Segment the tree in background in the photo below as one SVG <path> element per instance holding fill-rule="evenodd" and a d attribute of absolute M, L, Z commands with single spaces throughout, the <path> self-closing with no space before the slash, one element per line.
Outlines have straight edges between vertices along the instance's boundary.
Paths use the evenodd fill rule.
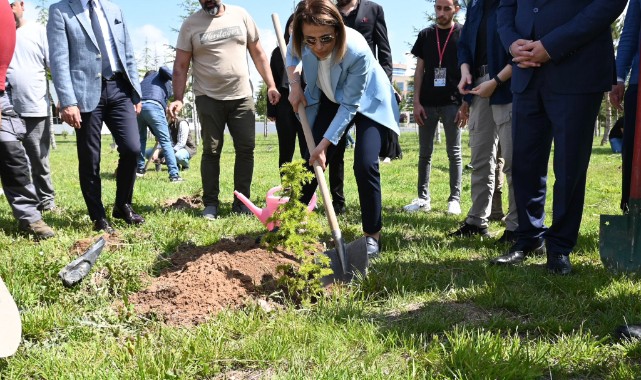
<path fill-rule="evenodd" d="M 257 94 L 255 105 L 255 110 L 257 115 L 262 119 L 266 119 L 267 111 L 267 103 L 268 99 L 267 92 L 267 87 L 265 83 L 261 81 L 259 86 L 259 90 Z"/>
<path fill-rule="evenodd" d="M 49 1 L 47 0 L 39 0 L 37 6 L 36 4 L 36 9 L 38 13 L 36 21 L 45 26 L 48 20 L 48 11 Z"/>
<path fill-rule="evenodd" d="M 37 14 L 36 22 L 44 26 L 46 26 L 48 19 L 48 12 L 49 0 L 39 0 L 35 7 L 38 13 Z M 51 146 L 53 150 L 57 149 L 57 145 L 55 137 L 54 129 L 52 126 L 50 129 L 50 134 Z M 48 82 L 52 79 L 51 78 L 51 73 L 49 69 L 47 69 L 46 74 Z M 50 109 L 50 125 L 53 126 L 53 113 Z M 49 93 L 50 100 L 53 105 L 53 99 Z M 48 83 L 48 92 L 50 91 L 50 87 Z"/>

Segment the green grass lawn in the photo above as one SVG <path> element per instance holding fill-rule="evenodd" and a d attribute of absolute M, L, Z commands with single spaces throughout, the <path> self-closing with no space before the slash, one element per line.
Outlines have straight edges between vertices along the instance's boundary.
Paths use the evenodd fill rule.
<path fill-rule="evenodd" d="M 612 275 L 601 264 L 598 251 L 599 214 L 618 214 L 621 157 L 595 142 L 588 178 L 587 195 L 579 242 L 572 257 L 574 272 L 565 278 L 548 274 L 545 269 L 545 258 L 534 258 L 515 268 L 489 267 L 488 260 L 507 248 L 488 240 L 447 238 L 447 234 L 457 228 L 464 217 L 446 215 L 449 184 L 445 144 L 436 145 L 431 182 L 433 212 L 407 215 L 398 211 L 416 196 L 418 141 L 414 133 L 402 134 L 404 158 L 382 166 L 384 213 L 383 254 L 363 281 L 341 289 L 308 310 L 291 306 L 268 314 L 257 306 L 221 313 L 207 323 L 188 328 L 171 327 L 128 311 L 118 311 L 111 305 L 146 286 L 144 274 L 155 274 L 163 259 L 184 242 L 207 247 L 225 237 L 260 234 L 264 229 L 256 218 L 231 215 L 233 152 L 231 140 L 224 146 L 220 220 L 205 221 L 197 211 L 170 211 L 162 206 L 168 200 L 201 194 L 199 155 L 189 171 L 184 172 L 185 183 L 169 184 L 166 171 L 149 173 L 135 184 L 134 206 L 148 221 L 138 229 L 116 222 L 123 243 L 116 250 L 103 253 L 89 278 L 72 290 L 63 287 L 56 273 L 74 257 L 69 251 L 75 241 L 93 236 L 78 182 L 76 149 L 73 137 L 58 140 L 58 149 L 52 152 L 52 171 L 61 213 L 46 213 L 45 220 L 56 230 L 57 237 L 38 244 L 20 235 L 7 203 L 0 204 L 0 273 L 21 309 L 24 341 L 17 354 L 8 360 L 0 359 L 0 378 L 7 379 L 232 379 L 433 379 L 463 378 L 468 379 L 641 379 L 641 343 L 621 343 L 609 336 L 615 327 L 626 322 L 641 322 L 641 283 L 636 276 Z M 258 137 L 252 199 L 261 206 L 267 190 L 278 184 L 276 136 Z M 360 237 L 360 216 L 355 182 L 349 169 L 345 179 L 348 213 L 339 220 L 347 241 Z M 118 157 L 105 137 L 103 148 L 103 201 L 110 212 L 115 194 L 114 171 Z M 470 207 L 470 172 L 463 175 L 462 207 L 464 214 Z M 351 168 L 353 150 L 347 150 L 346 168 Z M 491 233 L 502 233 L 502 225 L 491 224 Z M 464 147 L 463 163 L 469 162 L 469 148 Z M 108 273 L 105 280 L 97 282 L 96 277 Z"/>

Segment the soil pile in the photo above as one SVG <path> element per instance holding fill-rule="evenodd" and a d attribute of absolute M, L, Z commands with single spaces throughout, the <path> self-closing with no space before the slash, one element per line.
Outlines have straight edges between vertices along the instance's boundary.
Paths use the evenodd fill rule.
<path fill-rule="evenodd" d="M 251 300 L 260 299 L 275 290 L 274 280 L 277 275 L 277 266 L 284 264 L 296 264 L 292 257 L 279 252 L 270 252 L 258 246 L 253 237 L 241 237 L 233 240 L 225 239 L 212 246 L 206 247 L 180 246 L 169 259 L 169 267 L 163 269 L 158 277 L 154 279 L 149 287 L 130 297 L 130 301 L 135 307 L 136 311 L 142 314 L 154 314 L 169 324 L 175 325 L 196 324 L 204 321 L 213 314 L 224 309 L 241 307 Z"/>

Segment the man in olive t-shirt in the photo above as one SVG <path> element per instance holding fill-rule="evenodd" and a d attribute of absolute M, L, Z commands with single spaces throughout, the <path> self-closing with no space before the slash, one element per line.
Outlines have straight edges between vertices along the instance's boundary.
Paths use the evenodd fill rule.
<path fill-rule="evenodd" d="M 201 161 L 201 173 L 203 188 L 204 218 L 215 219 L 218 215 L 219 197 L 220 155 L 223 147 L 224 129 L 227 125 L 235 147 L 234 189 L 249 197 L 254 165 L 255 130 L 255 110 L 249 72 L 247 51 L 267 86 L 269 103 L 276 104 L 280 97 L 273 80 L 267 56 L 260 44 L 257 26 L 246 10 L 241 7 L 225 4 L 218 0 L 213 1 L 199 0 L 202 8 L 187 18 L 182 25 L 177 41 L 173 77 L 173 89 L 176 100 L 169 105 L 169 114 L 175 118 L 182 108 L 189 66 L 193 60 L 193 87 L 198 114 L 202 127 L 203 153 Z M 249 213 L 248 209 L 234 198 L 232 212 Z"/>

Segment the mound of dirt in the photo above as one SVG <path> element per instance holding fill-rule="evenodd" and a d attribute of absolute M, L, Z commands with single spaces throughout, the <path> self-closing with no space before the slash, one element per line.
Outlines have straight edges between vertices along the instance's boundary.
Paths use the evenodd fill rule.
<path fill-rule="evenodd" d="M 253 237 L 241 237 L 233 240 L 225 239 L 212 246 L 206 247 L 180 246 L 169 259 L 170 266 L 161 271 L 160 275 L 153 279 L 149 287 L 133 295 L 129 299 L 139 314 L 155 314 L 167 323 L 173 325 L 189 325 L 203 322 L 210 316 L 224 309 L 238 308 L 244 305 L 250 300 L 257 300 L 274 291 L 274 280 L 277 274 L 277 266 L 284 264 L 296 264 L 292 257 L 279 252 L 269 252 L 257 245 Z"/>
<path fill-rule="evenodd" d="M 192 196 L 188 196 L 179 198 L 175 200 L 172 200 L 165 202 L 164 207 L 169 209 L 182 210 L 194 210 L 203 208 L 202 198 L 199 196 L 196 195 Z"/>

